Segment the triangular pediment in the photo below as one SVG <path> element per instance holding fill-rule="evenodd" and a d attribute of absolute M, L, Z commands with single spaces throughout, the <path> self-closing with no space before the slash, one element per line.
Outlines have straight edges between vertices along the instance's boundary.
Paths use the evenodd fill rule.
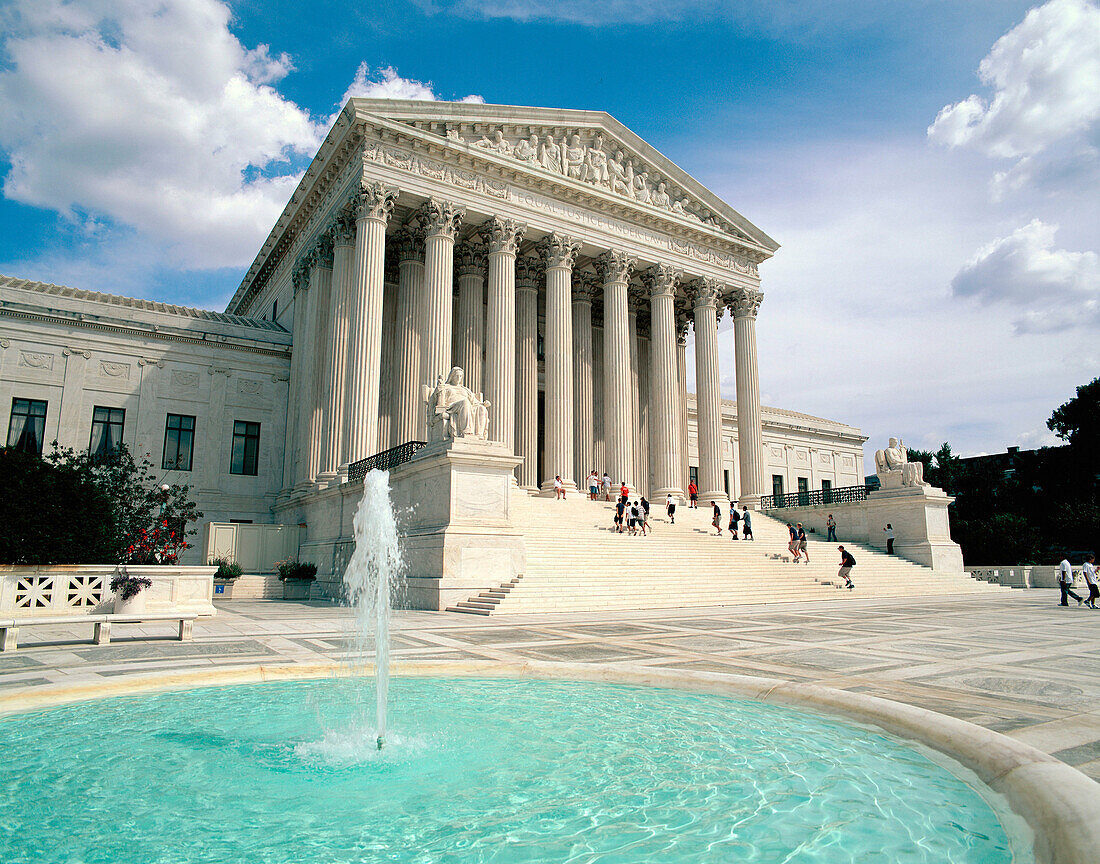
<path fill-rule="evenodd" d="M 348 107 L 361 119 L 375 118 L 404 126 L 435 139 L 442 149 L 502 161 L 514 169 L 532 173 L 535 182 L 557 181 L 586 187 L 630 205 L 703 228 L 709 228 L 756 249 L 766 258 L 779 247 L 776 242 L 665 156 L 605 112 L 407 100 L 353 99 Z"/>

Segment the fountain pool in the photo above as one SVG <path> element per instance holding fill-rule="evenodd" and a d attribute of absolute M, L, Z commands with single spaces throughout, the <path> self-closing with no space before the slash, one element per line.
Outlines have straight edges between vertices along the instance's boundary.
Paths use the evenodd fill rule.
<path fill-rule="evenodd" d="M 582 862 L 937 862 L 1025 862 L 1031 859 L 1025 830 L 988 789 L 905 742 L 848 722 L 744 699 L 655 688 L 557 681 L 396 677 L 392 682 L 387 748 L 379 752 L 361 707 L 375 701 L 374 680 L 338 678 L 206 688 L 92 701 L 0 719 L 1 861 L 124 864 L 208 862 Z"/>

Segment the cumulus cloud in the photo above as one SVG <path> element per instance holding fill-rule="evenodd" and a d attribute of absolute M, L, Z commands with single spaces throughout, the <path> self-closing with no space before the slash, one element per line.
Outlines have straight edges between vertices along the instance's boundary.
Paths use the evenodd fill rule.
<path fill-rule="evenodd" d="M 342 106 L 350 98 L 379 98 L 436 101 L 441 98 L 435 92 L 432 83 L 401 77 L 393 67 L 380 68 L 373 76 L 369 67 L 364 61 L 358 68 L 351 84 L 344 93 L 338 105 Z M 456 101 L 474 103 L 484 103 L 484 99 L 479 95 L 468 95 Z"/>
<path fill-rule="evenodd" d="M 13 0 L 0 13 L 0 144 L 11 165 L 2 186 L 9 199 L 58 212 L 76 222 L 99 225 L 108 243 L 111 225 L 131 227 L 161 251 L 164 262 L 191 269 L 246 265 L 277 218 L 326 131 L 329 118 L 316 116 L 280 94 L 274 86 L 294 70 L 292 59 L 265 46 L 245 47 L 231 31 L 232 14 L 223 0 Z M 402 78 L 391 68 L 372 79 L 366 66 L 360 67 L 348 95 L 437 99 L 429 84 Z"/>
<path fill-rule="evenodd" d="M 981 62 L 978 71 L 981 81 L 994 92 L 988 97 L 976 94 L 943 108 L 927 131 L 930 141 L 952 148 L 967 147 L 998 159 L 1017 160 L 1014 166 L 994 177 L 994 193 L 1000 197 L 1048 174 L 1058 175 L 1068 170 L 1094 171 L 1098 154 L 1094 143 L 1100 119 L 1100 7 L 1092 0 L 1051 0 L 1043 6 L 1030 10 L 1022 22 L 999 39 Z M 1052 161 L 1060 167 L 1047 167 Z"/>
<path fill-rule="evenodd" d="M 1094 252 L 1075 252 L 1054 248 L 1057 226 L 1034 220 L 1005 237 L 999 238 L 985 246 L 956 274 L 951 284 L 956 296 L 976 298 L 983 303 L 1001 303 L 1022 307 L 1023 315 L 1014 322 L 1018 333 L 1040 333 L 1075 327 L 1094 327 L 1100 323 L 1100 257 Z"/>

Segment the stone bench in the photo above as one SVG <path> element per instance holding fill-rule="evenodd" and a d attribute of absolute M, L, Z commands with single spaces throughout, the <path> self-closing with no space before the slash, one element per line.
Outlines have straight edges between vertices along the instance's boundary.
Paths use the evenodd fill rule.
<path fill-rule="evenodd" d="M 130 624 L 165 621 L 178 621 L 178 640 L 183 641 L 191 641 L 193 634 L 193 622 L 199 616 L 195 613 L 174 613 L 172 614 L 105 614 L 78 616 L 66 616 L 46 617 L 42 616 L 0 619 L 0 651 L 16 650 L 18 646 L 18 632 L 21 627 L 52 625 L 94 624 L 93 639 L 94 644 L 109 644 L 111 640 L 111 629 L 113 624 Z"/>

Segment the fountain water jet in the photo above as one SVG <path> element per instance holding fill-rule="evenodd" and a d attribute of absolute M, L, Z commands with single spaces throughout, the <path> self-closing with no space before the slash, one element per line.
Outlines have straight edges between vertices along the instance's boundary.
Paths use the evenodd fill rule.
<path fill-rule="evenodd" d="M 389 623 L 392 598 L 396 591 L 403 565 L 399 544 L 397 524 L 390 496 L 388 471 L 371 470 L 364 476 L 362 497 L 353 522 L 355 550 L 344 573 L 343 580 L 348 603 L 356 610 L 358 656 L 365 659 L 373 634 L 376 688 L 376 746 L 381 751 L 385 740 L 390 648 Z"/>

